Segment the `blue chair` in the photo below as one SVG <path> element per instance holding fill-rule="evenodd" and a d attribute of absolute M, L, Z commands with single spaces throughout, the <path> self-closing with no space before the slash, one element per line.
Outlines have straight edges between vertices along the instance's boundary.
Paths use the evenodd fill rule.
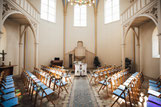
<path fill-rule="evenodd" d="M 161 106 L 161 98 L 156 97 L 151 95 L 149 95 L 148 100 L 148 101 L 152 102 Z"/>
<path fill-rule="evenodd" d="M 157 87 L 161 87 L 161 85 L 159 84 L 157 84 L 149 83 L 149 86 Z"/>
<path fill-rule="evenodd" d="M 11 107 L 19 105 L 18 98 L 16 97 L 14 98 L 13 98 L 9 100 L 5 101 L 1 103 L 2 107 Z"/>
<path fill-rule="evenodd" d="M 125 100 L 125 103 L 126 107 L 127 107 L 127 102 L 126 101 L 128 94 L 128 89 L 126 88 L 127 89 L 123 90 L 118 89 L 114 90 L 113 94 L 117 96 L 118 97 L 115 101 L 111 106 L 112 107 L 119 99 L 120 98 Z M 131 100 L 130 103 L 131 105 Z M 129 96 L 129 98 L 130 98 L 130 97 Z"/>
<path fill-rule="evenodd" d="M 147 101 L 147 107 L 161 107 L 161 106 L 151 102 Z"/>
<path fill-rule="evenodd" d="M 10 92 L 12 93 L 5 94 L 1 96 L 3 101 L 9 100 L 10 99 L 16 97 L 15 92 Z"/>
<path fill-rule="evenodd" d="M 8 89 L 0 89 L 0 95 L 3 95 L 8 93 L 15 92 L 15 88 L 10 88 Z"/>
<path fill-rule="evenodd" d="M 99 84 L 101 84 L 101 86 L 99 90 L 98 91 L 98 95 L 100 91 L 103 87 L 103 89 L 106 87 L 108 93 L 108 86 L 112 85 L 110 84 L 111 78 L 107 78 L 107 79 L 100 81 L 99 80 Z"/>
<path fill-rule="evenodd" d="M 161 92 L 156 91 L 149 89 L 148 92 L 149 95 L 152 95 L 158 97 L 161 95 Z"/>
<path fill-rule="evenodd" d="M 48 102 L 49 101 L 55 106 L 54 102 L 48 97 L 54 94 L 54 91 L 52 89 L 48 88 L 44 90 L 45 89 L 40 88 L 40 89 L 39 93 L 38 93 L 41 98 L 40 97 L 41 102 L 40 100 L 40 105 L 41 107 L 43 98 L 47 98 Z"/>
<path fill-rule="evenodd" d="M 161 85 L 160 87 L 150 86 L 149 85 L 149 89 L 152 90 L 156 91 L 161 92 Z"/>
<path fill-rule="evenodd" d="M 58 96 L 59 98 L 60 90 L 60 89 L 64 88 L 67 94 L 68 92 L 66 88 L 66 86 L 68 83 L 62 80 L 62 77 L 61 80 L 56 80 L 56 84 L 55 84 L 58 88 Z"/>

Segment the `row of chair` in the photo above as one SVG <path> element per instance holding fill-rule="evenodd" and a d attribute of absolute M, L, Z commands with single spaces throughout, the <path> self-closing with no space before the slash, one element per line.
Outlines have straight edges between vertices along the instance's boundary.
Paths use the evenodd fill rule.
<path fill-rule="evenodd" d="M 110 65 L 108 69 L 108 67 L 103 69 L 99 69 L 93 72 L 91 75 L 90 83 L 92 83 L 92 79 L 93 80 L 95 84 L 99 83 L 99 81 L 103 80 L 112 75 L 122 70 L 121 69 L 120 67 L 111 67 Z"/>
<path fill-rule="evenodd" d="M 55 92 L 57 87 L 58 91 L 58 98 L 62 89 L 63 91 L 63 87 L 68 94 L 67 88 L 66 87 L 68 83 L 64 80 L 66 79 L 64 78 L 60 75 L 55 76 L 54 74 L 53 76 L 51 72 L 49 75 L 49 73 L 39 69 L 39 70 L 35 68 L 37 70 L 34 70 L 36 75 L 41 81 L 42 82 L 48 86 L 50 89 L 51 87 L 51 83 L 53 86 L 52 90 L 53 89 Z"/>
<path fill-rule="evenodd" d="M 115 89 L 124 82 L 126 77 L 128 73 L 127 69 L 125 70 L 121 70 L 121 71 L 114 74 L 101 81 L 99 81 L 99 84 L 101 84 L 101 86 L 98 92 L 99 93 L 102 88 L 103 90 L 106 86 L 106 88 L 108 92 L 108 87 L 112 87 L 111 88 L 112 93 L 114 89 Z"/>
<path fill-rule="evenodd" d="M 49 96 L 54 95 L 55 92 L 51 89 L 49 88 L 36 77 L 35 75 L 28 71 L 24 71 L 22 74 L 23 82 L 24 80 L 24 85 L 27 90 L 28 91 L 30 96 L 31 96 L 31 100 L 32 100 L 34 96 L 34 92 L 36 93 L 35 95 L 34 106 L 36 106 L 37 98 L 39 95 L 40 99 L 40 106 L 42 106 L 42 102 L 43 98 L 47 98 L 48 102 L 49 101 L 55 106 L 54 102 L 51 100 Z"/>
<path fill-rule="evenodd" d="M 127 107 L 127 98 L 129 98 L 130 106 L 132 106 L 132 101 L 133 103 L 135 102 L 139 99 L 140 91 L 141 84 L 143 79 L 142 80 L 143 76 L 142 72 L 137 72 L 133 74 L 122 84 L 124 85 L 120 85 L 116 90 L 115 89 L 113 93 L 116 97 L 117 95 L 117 98 L 111 106 L 112 107 L 119 99 L 120 98 L 124 100 L 125 100 L 125 103 Z"/>
<path fill-rule="evenodd" d="M 68 82 L 72 83 L 71 78 L 71 76 L 68 71 L 64 69 L 54 68 L 42 65 L 41 68 L 43 70 L 47 72 L 51 75 L 54 75 L 55 77 L 60 76 L 64 78 L 65 78 L 66 82 Z"/>
<path fill-rule="evenodd" d="M 18 98 L 15 93 L 15 90 L 14 81 L 12 77 L 13 77 L 12 75 L 6 76 L 4 71 L 1 72 L 0 81 L 0 97 L 1 95 L 0 105 L 3 107 L 10 107 L 19 105 Z"/>
<path fill-rule="evenodd" d="M 149 85 L 148 94 L 149 94 L 147 103 L 147 107 L 155 107 L 153 106 L 157 107 L 161 107 L 161 76 L 160 76 L 157 81 L 149 80 Z"/>

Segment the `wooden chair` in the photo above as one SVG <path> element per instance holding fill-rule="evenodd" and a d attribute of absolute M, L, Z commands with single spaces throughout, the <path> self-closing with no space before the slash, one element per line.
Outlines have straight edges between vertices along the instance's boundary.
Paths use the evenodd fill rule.
<path fill-rule="evenodd" d="M 58 97 L 60 95 L 60 91 L 64 89 L 62 88 L 64 88 L 67 94 L 68 92 L 66 87 L 68 83 L 62 80 L 62 76 L 60 80 L 59 78 L 58 81 L 55 77 L 55 84 L 58 88 Z"/>

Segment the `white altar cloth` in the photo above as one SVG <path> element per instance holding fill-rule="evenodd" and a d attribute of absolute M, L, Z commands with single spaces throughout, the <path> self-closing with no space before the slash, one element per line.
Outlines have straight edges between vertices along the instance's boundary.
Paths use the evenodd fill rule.
<path fill-rule="evenodd" d="M 75 76 L 86 76 L 87 74 L 87 64 L 86 63 L 78 62 L 79 63 L 75 63 Z"/>

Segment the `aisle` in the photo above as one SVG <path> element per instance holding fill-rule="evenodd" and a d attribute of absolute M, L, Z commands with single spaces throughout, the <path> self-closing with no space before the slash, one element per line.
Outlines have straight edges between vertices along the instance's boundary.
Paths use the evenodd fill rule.
<path fill-rule="evenodd" d="M 97 106 L 97 104 L 92 90 L 90 86 L 89 87 L 89 83 L 87 77 L 74 77 L 73 86 L 71 93 L 70 100 L 69 107 L 92 107 Z"/>

